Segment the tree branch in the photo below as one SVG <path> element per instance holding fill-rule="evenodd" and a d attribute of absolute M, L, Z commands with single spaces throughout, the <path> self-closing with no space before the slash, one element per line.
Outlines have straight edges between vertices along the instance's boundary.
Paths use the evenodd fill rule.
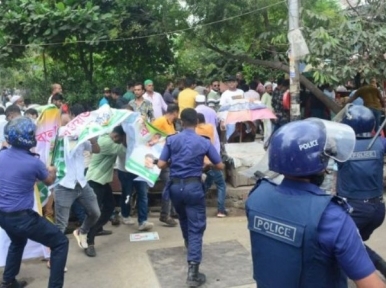
<path fill-rule="evenodd" d="M 258 66 L 262 66 L 276 70 L 280 70 L 284 72 L 289 73 L 289 66 L 286 65 L 279 61 L 271 61 L 256 59 L 254 59 L 247 55 L 235 55 L 219 48 L 209 43 L 204 40 L 200 39 L 200 42 L 208 48 L 228 58 L 230 58 L 247 63 Z M 339 112 L 341 108 L 332 100 L 321 91 L 318 87 L 305 77 L 302 75 L 300 75 L 300 82 L 321 101 L 322 101 L 324 105 L 335 113 Z"/>

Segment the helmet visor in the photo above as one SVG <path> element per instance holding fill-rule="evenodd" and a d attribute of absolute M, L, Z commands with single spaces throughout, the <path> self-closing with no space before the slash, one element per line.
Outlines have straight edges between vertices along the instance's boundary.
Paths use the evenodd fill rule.
<path fill-rule="evenodd" d="M 350 126 L 336 122 L 328 121 L 316 118 L 310 118 L 305 121 L 316 121 L 321 123 L 324 127 L 326 134 L 326 141 L 324 149 L 324 154 L 333 159 L 339 162 L 344 162 L 348 160 L 351 156 L 355 148 L 356 138 L 354 130 Z"/>

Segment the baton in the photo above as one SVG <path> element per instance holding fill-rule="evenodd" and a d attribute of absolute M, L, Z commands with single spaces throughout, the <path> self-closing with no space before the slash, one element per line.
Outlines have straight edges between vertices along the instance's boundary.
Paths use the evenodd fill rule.
<path fill-rule="evenodd" d="M 59 134 L 59 128 L 56 134 L 53 148 L 51 160 L 50 166 L 54 166 L 55 157 L 58 144 Z"/>
<path fill-rule="evenodd" d="M 367 148 L 367 150 L 370 150 L 378 137 L 380 134 L 383 128 L 385 127 L 386 123 L 386 116 L 385 119 L 374 136 L 369 144 Z"/>

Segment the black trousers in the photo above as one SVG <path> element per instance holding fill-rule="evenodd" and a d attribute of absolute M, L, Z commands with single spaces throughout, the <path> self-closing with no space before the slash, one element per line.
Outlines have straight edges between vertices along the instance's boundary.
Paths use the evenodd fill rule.
<path fill-rule="evenodd" d="M 97 197 L 98 203 L 101 211 L 101 215 L 96 223 L 90 230 L 87 236 L 88 245 L 94 245 L 96 235 L 109 220 L 113 212 L 115 207 L 114 202 L 114 198 L 111 186 L 108 183 L 103 185 L 93 181 L 89 181 L 89 184 L 93 189 Z"/>

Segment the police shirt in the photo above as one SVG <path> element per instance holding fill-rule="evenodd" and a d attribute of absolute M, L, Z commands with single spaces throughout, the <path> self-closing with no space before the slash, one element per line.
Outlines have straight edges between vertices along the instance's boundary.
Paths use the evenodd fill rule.
<path fill-rule="evenodd" d="M 34 185 L 37 180 L 43 181 L 48 177 L 49 173 L 44 163 L 38 158 L 33 156 L 26 150 L 25 150 L 12 147 L 0 152 L 0 211 L 7 212 L 12 212 L 29 209 L 33 209 L 34 203 Z"/>
<path fill-rule="evenodd" d="M 355 224 L 349 214 L 344 211 L 339 205 L 332 202 L 326 207 L 319 223 L 318 231 L 320 250 L 328 257 L 335 258 L 343 270 L 349 278 L 355 281 L 366 277 L 375 272 L 375 268 L 366 251 Z M 281 184 L 277 186 L 276 190 L 280 193 L 288 195 L 299 195 L 312 192 L 316 194 L 324 194 L 324 192 L 315 185 L 311 183 L 284 179 Z"/>
<path fill-rule="evenodd" d="M 170 160 L 170 178 L 176 178 L 201 177 L 204 159 L 205 156 L 208 156 L 209 160 L 215 165 L 221 162 L 220 156 L 214 147 L 210 142 L 210 140 L 196 134 L 194 129 L 188 129 L 183 130 L 181 133 L 167 137 L 165 145 L 159 159 L 166 162 Z"/>

